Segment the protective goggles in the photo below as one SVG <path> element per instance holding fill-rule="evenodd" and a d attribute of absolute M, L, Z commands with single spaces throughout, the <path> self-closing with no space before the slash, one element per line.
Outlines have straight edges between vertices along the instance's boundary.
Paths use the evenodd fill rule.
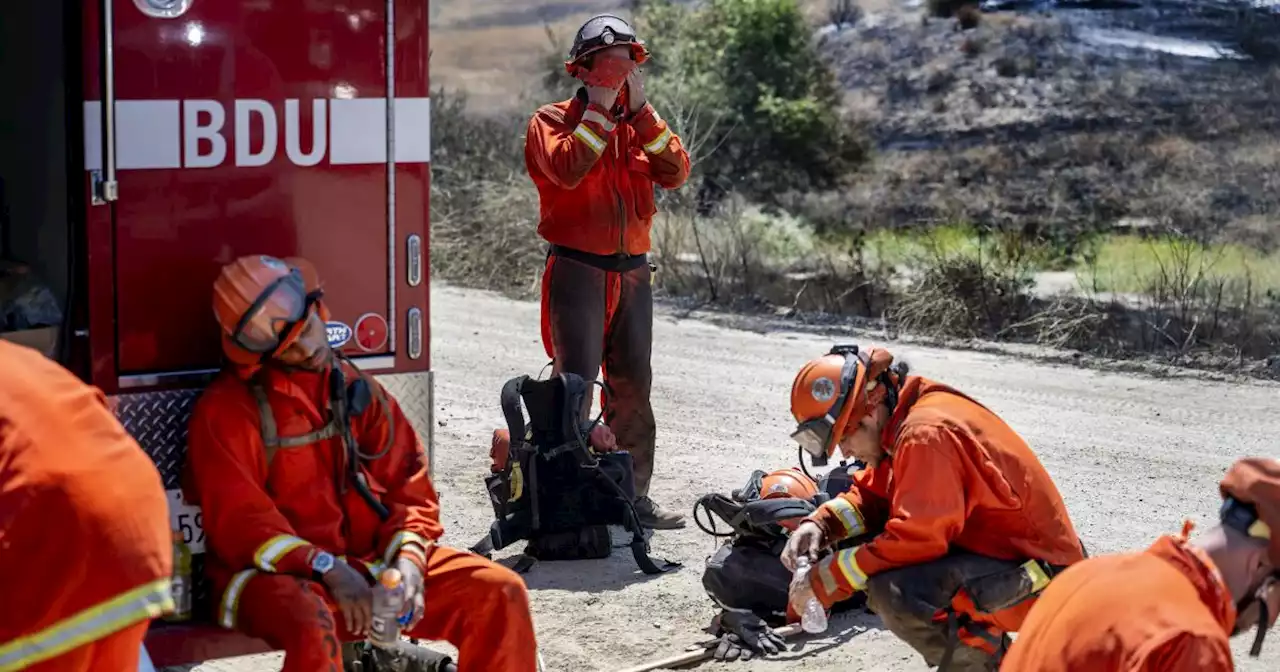
<path fill-rule="evenodd" d="M 306 293 L 302 274 L 294 268 L 289 274 L 278 279 L 267 286 L 241 318 L 231 336 L 234 344 L 251 353 L 268 354 L 274 352 L 280 345 L 296 338 L 305 326 L 306 320 L 320 297 L 320 292 Z"/>
<path fill-rule="evenodd" d="M 642 62 L 646 53 L 642 41 L 638 39 L 633 28 L 618 16 L 603 15 L 591 19 L 581 27 L 577 34 L 569 56 L 570 62 L 575 61 L 593 52 L 619 44 L 633 44 L 633 54 L 638 62 Z"/>
<path fill-rule="evenodd" d="M 1250 537 L 1265 539 L 1270 539 L 1271 533 L 1269 526 L 1260 519 L 1254 506 L 1231 497 L 1226 497 L 1220 509 L 1219 516 L 1223 525 L 1234 529 Z"/>
<path fill-rule="evenodd" d="M 833 435 L 835 425 L 842 414 L 853 390 L 858 369 L 862 362 L 858 354 L 858 346 L 835 346 L 829 354 L 842 354 L 845 358 L 841 374 L 841 391 L 835 403 L 826 415 L 800 423 L 791 436 L 810 457 L 821 460 L 831 454 L 835 439 Z"/>

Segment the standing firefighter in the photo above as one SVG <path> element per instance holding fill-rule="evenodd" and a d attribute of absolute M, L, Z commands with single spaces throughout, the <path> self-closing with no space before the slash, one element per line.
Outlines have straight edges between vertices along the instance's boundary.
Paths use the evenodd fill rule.
<path fill-rule="evenodd" d="M 1257 628 L 1251 656 L 1259 655 L 1266 630 L 1274 624 L 1280 607 L 1277 572 L 1280 567 L 1280 537 L 1271 534 L 1280 524 L 1280 461 L 1248 457 L 1233 464 L 1221 482 L 1220 523 L 1193 542 L 1188 539 L 1192 524 L 1185 523 L 1181 534 L 1163 536 L 1144 551 L 1092 558 L 1065 572 L 1046 591 L 1029 615 L 1002 668 L 1010 671 L 1069 672 L 1228 672 L 1234 669 L 1229 637 Z"/>
<path fill-rule="evenodd" d="M 0 340 L 0 520 L 0 671 L 83 672 L 137 670 L 144 638 L 151 620 L 173 609 L 170 587 L 173 551 L 166 496 L 160 476 L 153 463 L 110 411 L 104 395 L 33 349 Z"/>
<path fill-rule="evenodd" d="M 578 31 L 564 67 L 583 84 L 571 99 L 541 107 L 530 120 L 526 140 L 526 166 L 541 198 L 538 232 L 550 245 L 542 286 L 542 340 L 557 372 L 571 372 L 593 381 L 602 367 L 610 393 L 605 403 L 605 423 L 615 431 L 620 448 L 630 452 L 635 462 L 636 506 L 642 525 L 662 529 L 683 527 L 684 517 L 657 506 L 648 495 L 654 463 L 656 428 L 650 400 L 652 323 L 651 267 L 648 262 L 651 221 L 656 211 L 654 185 L 675 190 L 687 180 L 691 161 L 681 142 L 647 100 L 640 65 L 649 53 L 628 23 L 608 14 L 589 19 Z"/>
<path fill-rule="evenodd" d="M 821 506 L 792 534 L 782 560 L 791 568 L 801 553 L 818 560 L 818 550 L 848 538 L 867 536 L 868 542 L 823 556 L 810 574 L 813 590 L 826 608 L 860 590 L 888 628 L 943 671 L 994 670 L 1010 640 L 1006 633 L 1017 631 L 1038 594 L 1056 573 L 1083 558 L 1083 549 L 1053 481 L 1024 441 L 1001 419 L 978 402 L 951 387 L 908 373 L 885 349 L 838 346 L 827 355 L 806 364 L 795 378 L 791 394 L 791 409 L 799 425 L 793 436 L 810 455 L 831 455 L 836 449 L 869 465 L 855 475 L 852 489 Z"/>
<path fill-rule="evenodd" d="M 213 303 L 229 365 L 202 395 L 190 421 L 188 460 L 190 495 L 202 506 L 210 553 L 206 564 L 218 599 L 216 618 L 223 627 L 238 629 L 285 650 L 284 672 L 342 670 L 341 642 L 365 636 L 370 628 L 373 583 L 385 567 L 400 570 L 413 613 L 405 631 L 411 637 L 448 641 L 458 647 L 460 671 L 531 672 L 536 669 L 535 642 L 525 587 L 516 573 L 479 556 L 435 545 L 443 530 L 422 444 L 397 403 L 378 383 L 332 352 L 325 339 L 327 314 L 314 270 L 305 262 L 250 255 L 228 264 L 214 284 Z M 404 644 L 392 669 L 428 669 L 423 650 Z"/>

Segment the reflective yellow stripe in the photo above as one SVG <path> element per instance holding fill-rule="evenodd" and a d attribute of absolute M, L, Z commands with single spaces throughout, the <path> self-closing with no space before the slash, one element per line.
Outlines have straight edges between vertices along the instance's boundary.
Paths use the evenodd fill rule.
<path fill-rule="evenodd" d="M 835 563 L 834 558 L 831 561 L 825 562 L 820 565 L 818 572 L 822 585 L 822 587 L 826 595 L 831 595 L 837 592 L 838 586 L 833 571 L 833 566 Z"/>
<path fill-rule="evenodd" d="M 836 561 L 847 583 L 857 590 L 864 590 L 866 585 L 867 577 L 857 564 L 855 554 L 859 547 L 842 550 L 836 554 Z"/>
<path fill-rule="evenodd" d="M 1022 565 L 1023 568 L 1032 582 L 1032 592 L 1037 593 L 1041 591 L 1050 584 L 1051 579 L 1044 570 L 1039 563 L 1034 560 L 1030 560 Z"/>
<path fill-rule="evenodd" d="M 364 565 L 372 577 L 376 580 L 386 568 L 386 565 L 380 561 L 371 562 L 362 560 L 358 558 L 352 559 L 342 554 L 338 559 L 349 564 L 354 560 Z"/>
<path fill-rule="evenodd" d="M 839 520 L 844 530 L 843 538 L 848 538 L 867 533 L 865 521 L 860 511 L 845 499 L 841 498 L 836 498 L 822 505 L 834 513 Z"/>
<path fill-rule="evenodd" d="M 295 549 L 307 545 L 306 541 L 290 535 L 277 535 L 260 546 L 254 556 L 254 565 L 263 571 L 276 572 L 275 564 L 285 555 Z"/>
<path fill-rule="evenodd" d="M 249 580 L 259 573 L 256 569 L 242 570 L 233 576 L 225 591 L 219 607 L 218 621 L 221 626 L 228 629 L 234 629 L 238 607 L 238 602 Z"/>
<path fill-rule="evenodd" d="M 393 563 L 401 547 L 407 544 L 411 543 L 419 545 L 425 552 L 430 546 L 430 542 L 422 536 L 410 531 L 401 531 L 396 533 L 388 544 L 383 557 L 384 562 L 388 565 Z"/>
<path fill-rule="evenodd" d="M 612 132 L 615 128 L 615 124 L 612 122 L 602 114 L 594 110 L 588 110 L 582 117 L 582 121 L 590 121 L 598 124 L 607 132 Z"/>
<path fill-rule="evenodd" d="M 138 622 L 155 618 L 174 609 L 170 578 L 166 577 L 135 588 L 89 608 L 33 634 L 10 641 L 0 647 L 0 672 L 8 672 L 23 669 L 119 631 Z M 21 611 L 21 604 L 6 604 L 7 609 Z"/>
<path fill-rule="evenodd" d="M 662 132 L 656 139 L 644 146 L 645 151 L 654 154 L 660 153 L 665 150 L 666 146 L 672 135 L 670 128 L 665 128 Z"/>
<path fill-rule="evenodd" d="M 573 134 L 582 140 L 598 154 L 602 153 L 606 147 L 606 143 L 601 139 L 590 129 L 583 124 L 579 124 L 575 129 Z"/>

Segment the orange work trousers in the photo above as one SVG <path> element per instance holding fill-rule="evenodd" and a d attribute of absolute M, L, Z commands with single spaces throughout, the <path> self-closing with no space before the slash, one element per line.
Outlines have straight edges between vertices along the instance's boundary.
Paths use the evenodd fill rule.
<path fill-rule="evenodd" d="M 458 672 L 533 672 L 537 669 L 536 642 L 524 582 L 515 572 L 475 554 L 439 546 L 432 551 L 425 576 L 425 611 L 422 620 L 407 635 L 414 638 L 449 642 L 458 648 Z M 258 574 L 248 581 L 238 602 L 237 628 L 286 652 L 282 672 L 343 672 L 341 642 L 359 639 L 347 632 L 323 585 L 288 575 Z"/>

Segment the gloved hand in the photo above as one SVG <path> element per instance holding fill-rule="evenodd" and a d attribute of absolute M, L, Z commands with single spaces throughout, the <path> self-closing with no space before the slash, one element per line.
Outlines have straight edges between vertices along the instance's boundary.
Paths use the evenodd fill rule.
<path fill-rule="evenodd" d="M 720 617 L 721 638 L 714 655 L 714 659 L 720 661 L 749 660 L 756 654 L 766 655 L 775 654 L 783 650 L 786 642 L 772 631 L 764 620 L 753 613 L 723 610 Z"/>

